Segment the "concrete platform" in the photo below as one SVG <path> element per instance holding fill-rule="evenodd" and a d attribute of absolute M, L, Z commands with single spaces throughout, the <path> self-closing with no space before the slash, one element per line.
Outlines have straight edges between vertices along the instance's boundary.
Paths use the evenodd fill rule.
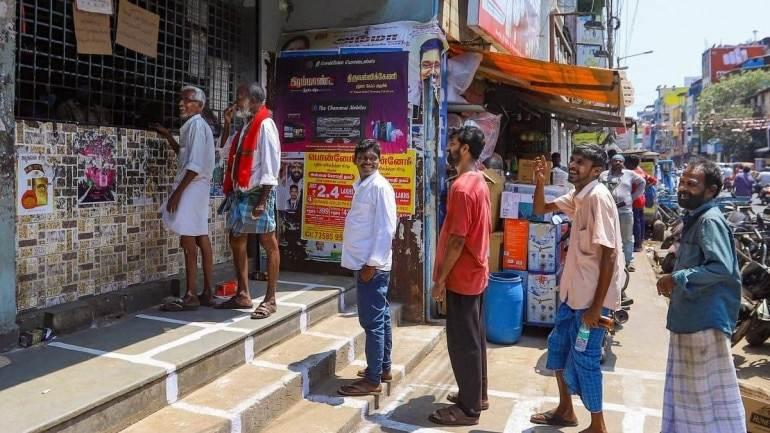
<path fill-rule="evenodd" d="M 152 309 L 104 325 L 59 338 L 48 344 L 4 354 L 7 365 L 0 367 L 0 431 L 11 433 L 54 431 L 69 432 L 117 432 L 190 394 L 280 342 L 295 336 L 309 327 L 355 303 L 355 291 L 350 278 L 282 272 L 277 296 L 279 303 L 278 312 L 266 320 L 250 320 L 248 311 L 227 311 L 204 308 L 191 312 L 168 313 Z M 251 293 L 256 302 L 264 295 L 265 283 L 252 281 Z"/>

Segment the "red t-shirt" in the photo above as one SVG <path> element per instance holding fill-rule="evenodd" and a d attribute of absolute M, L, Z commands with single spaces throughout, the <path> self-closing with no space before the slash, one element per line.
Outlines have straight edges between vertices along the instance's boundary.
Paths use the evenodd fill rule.
<path fill-rule="evenodd" d="M 485 290 L 488 280 L 488 261 L 490 226 L 490 205 L 489 190 L 482 172 L 474 171 L 459 175 L 451 186 L 448 195 L 447 213 L 441 230 L 437 247 L 437 258 L 433 275 L 434 283 L 438 278 L 440 269 L 450 235 L 465 237 L 464 247 L 457 261 L 448 276 L 446 284 L 447 290 L 463 295 L 479 295 Z"/>

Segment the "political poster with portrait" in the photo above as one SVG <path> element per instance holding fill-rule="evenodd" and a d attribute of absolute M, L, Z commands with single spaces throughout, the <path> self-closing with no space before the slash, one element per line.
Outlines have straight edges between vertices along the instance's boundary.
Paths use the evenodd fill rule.
<path fill-rule="evenodd" d="M 17 157 L 17 215 L 34 215 L 47 214 L 53 212 L 54 208 L 53 197 L 54 186 L 53 182 L 54 176 L 54 169 L 44 158 L 36 154 L 19 153 Z"/>
<path fill-rule="evenodd" d="M 355 27 L 315 30 L 286 33 L 281 36 L 280 45 L 280 52 L 293 52 L 303 50 L 322 50 L 348 48 L 396 48 L 409 52 L 408 67 L 408 103 L 415 105 L 420 104 L 423 82 L 431 76 L 437 85 L 440 81 L 440 56 L 448 47 L 445 36 L 436 20 L 425 23 L 413 21 L 400 21 L 396 22 Z"/>
<path fill-rule="evenodd" d="M 407 148 L 408 121 L 407 86 L 407 68 L 408 54 L 404 52 L 385 52 L 364 54 L 307 56 L 282 58 L 278 60 L 277 85 L 277 101 L 274 115 L 281 138 L 282 150 L 289 152 L 311 151 L 352 152 L 356 144 L 363 139 L 376 139 L 384 153 L 404 153 Z"/>
<path fill-rule="evenodd" d="M 78 206 L 116 201 L 116 178 L 117 174 L 116 163 L 114 156 L 115 142 L 109 135 L 90 130 L 74 134 L 73 142 L 78 158 L 78 177 L 77 181 L 78 193 L 77 201 Z"/>

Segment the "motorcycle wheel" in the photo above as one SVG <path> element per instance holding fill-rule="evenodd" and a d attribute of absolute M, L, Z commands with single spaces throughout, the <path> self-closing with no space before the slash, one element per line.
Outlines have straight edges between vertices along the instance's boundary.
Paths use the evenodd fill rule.
<path fill-rule="evenodd" d="M 768 322 L 761 321 L 757 319 L 753 319 L 750 328 L 746 333 L 745 338 L 749 346 L 754 347 L 762 345 L 770 336 L 770 326 L 768 326 Z"/>
<path fill-rule="evenodd" d="M 743 320 L 739 317 L 734 331 L 731 337 L 731 346 L 735 346 L 741 339 L 743 339 L 751 328 L 754 321 L 758 319 L 753 315 L 752 316 L 744 319 Z"/>

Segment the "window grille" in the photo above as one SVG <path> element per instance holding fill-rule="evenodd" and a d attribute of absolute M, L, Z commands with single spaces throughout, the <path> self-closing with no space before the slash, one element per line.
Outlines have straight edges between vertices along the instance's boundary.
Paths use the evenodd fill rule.
<path fill-rule="evenodd" d="M 234 97 L 235 76 L 240 48 L 240 5 L 222 0 L 130 0 L 136 4 L 160 16 L 157 60 L 115 44 L 119 0 L 115 2 L 115 14 L 110 18 L 113 55 L 77 55 L 73 22 L 73 0 L 17 0 L 17 67 L 15 112 L 17 117 L 25 119 L 71 121 L 73 116 L 64 102 L 78 100 L 88 119 L 79 119 L 83 123 L 128 127 L 145 127 L 153 121 L 171 125 L 178 120 L 177 102 L 179 89 L 184 85 L 196 85 L 207 93 L 209 107 L 221 118 L 221 112 Z"/>

